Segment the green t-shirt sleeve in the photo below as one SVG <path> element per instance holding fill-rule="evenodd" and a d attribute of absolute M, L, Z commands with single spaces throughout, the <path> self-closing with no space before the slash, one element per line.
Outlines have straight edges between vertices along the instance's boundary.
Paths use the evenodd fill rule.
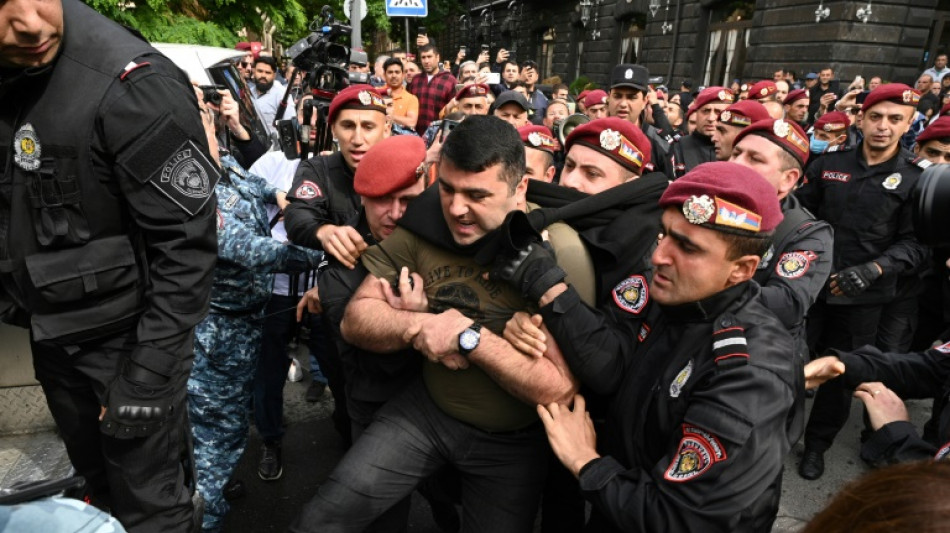
<path fill-rule="evenodd" d="M 377 277 L 394 282 L 398 280 L 399 272 L 403 266 L 408 267 L 410 272 L 418 272 L 415 260 L 415 236 L 401 227 L 397 227 L 391 235 L 384 241 L 367 249 L 361 257 L 361 261 L 370 273 Z"/>

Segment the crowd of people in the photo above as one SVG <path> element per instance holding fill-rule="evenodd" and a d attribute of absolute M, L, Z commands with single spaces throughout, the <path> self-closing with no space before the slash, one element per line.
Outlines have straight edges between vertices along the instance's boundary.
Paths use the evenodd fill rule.
<path fill-rule="evenodd" d="M 950 161 L 947 56 L 941 54 L 913 87 L 872 76 L 842 87 L 829 67 L 803 77 L 782 69 L 766 80 L 735 80 L 731 87 L 655 86 L 641 64 L 616 64 L 605 87 L 572 94 L 567 84 L 539 84 L 539 65 L 484 48 L 473 62 L 463 48 L 448 62 L 426 35 L 418 35 L 415 57 L 396 49 L 373 59 L 356 52 L 345 67 L 358 76 L 321 108 L 299 74 L 250 45 L 236 63 L 267 134 L 276 139 L 276 121 L 295 115 L 312 157 L 291 159 L 279 145 L 251 134 L 230 90 L 210 96 L 148 44 L 75 0 L 0 3 L 0 69 L 0 169 L 0 303 L 4 321 L 30 328 L 35 370 L 90 504 L 112 513 L 128 531 L 218 531 L 242 483 L 232 475 L 247 444 L 251 416 L 264 442 L 256 457 L 260 479 L 273 482 L 283 477 L 283 390 L 292 362 L 287 347 L 305 326 L 312 378 L 307 401 L 332 392 L 334 425 L 349 450 L 292 523 L 291 531 L 406 531 L 411 492 L 422 493 L 442 531 L 530 532 L 540 517 L 540 531 L 770 531 L 778 509 L 785 457 L 804 438 L 798 475 L 815 480 L 856 396 L 867 408 L 860 456 L 871 465 L 946 458 L 950 447 L 947 250 L 917 238 L 912 194 L 926 168 Z M 934 398 L 934 418 L 922 433 L 910 424 L 901 399 Z M 861 503 L 844 492 L 810 527 L 825 532 Z M 314 143 L 322 126 L 332 133 L 333 149 L 322 153 Z M 916 471 L 909 467 L 879 479 L 902 479 Z M 855 494 L 882 484 L 871 477 Z M 803 400 L 818 389 L 809 413 Z"/>

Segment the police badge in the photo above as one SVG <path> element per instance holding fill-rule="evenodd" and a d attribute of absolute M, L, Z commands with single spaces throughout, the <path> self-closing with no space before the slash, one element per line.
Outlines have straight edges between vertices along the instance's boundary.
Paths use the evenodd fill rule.
<path fill-rule="evenodd" d="M 790 131 L 790 127 L 788 123 L 783 120 L 776 120 L 773 125 L 773 132 L 777 137 L 784 138 L 788 136 Z"/>
<path fill-rule="evenodd" d="M 670 397 L 675 398 L 679 397 L 686 383 L 689 379 L 693 370 L 693 362 L 691 359 L 687 364 L 677 375 L 671 383 L 669 389 Z"/>
<path fill-rule="evenodd" d="M 542 140 L 540 134 L 537 132 L 533 132 L 528 135 L 528 140 L 531 145 L 536 147 L 542 145 Z"/>
<path fill-rule="evenodd" d="M 715 204 L 713 200 L 706 195 L 697 196 L 693 195 L 684 202 L 682 210 L 685 217 L 690 223 L 697 225 L 703 224 L 709 221 L 715 213 Z"/>
<path fill-rule="evenodd" d="M 358 94 L 358 98 L 362 105 L 369 105 L 373 102 L 371 95 L 366 91 L 360 91 Z"/>
<path fill-rule="evenodd" d="M 901 184 L 902 180 L 901 174 L 897 173 L 893 173 L 886 178 L 882 183 L 883 187 L 888 190 L 894 190 Z"/>
<path fill-rule="evenodd" d="M 621 140 L 621 134 L 614 130 L 610 129 L 606 129 L 601 132 L 599 140 L 602 148 L 609 151 L 615 150 L 619 147 Z"/>
<path fill-rule="evenodd" d="M 620 309 L 633 314 L 639 314 L 647 303 L 649 299 L 648 286 L 645 278 L 639 275 L 635 275 L 627 278 L 614 287 L 612 294 L 614 301 Z"/>
<path fill-rule="evenodd" d="M 30 123 L 26 123 L 16 133 L 14 137 L 14 149 L 15 151 L 14 160 L 17 165 L 24 170 L 31 171 L 35 171 L 39 169 L 41 165 L 41 156 L 42 148 L 34 128 Z"/>
<path fill-rule="evenodd" d="M 727 122 L 731 119 L 732 115 L 730 111 L 728 110 L 724 110 L 720 115 L 720 120 L 723 122 Z"/>

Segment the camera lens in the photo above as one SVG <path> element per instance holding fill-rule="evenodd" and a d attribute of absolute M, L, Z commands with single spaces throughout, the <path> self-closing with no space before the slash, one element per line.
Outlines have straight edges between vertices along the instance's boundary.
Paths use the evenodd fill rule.
<path fill-rule="evenodd" d="M 223 97 L 215 88 L 211 87 L 212 88 L 203 88 L 203 96 L 204 102 L 209 103 L 215 105 L 221 105 Z"/>
<path fill-rule="evenodd" d="M 940 164 L 926 169 L 921 176 L 913 192 L 913 219 L 915 230 L 918 240 L 924 244 L 933 246 L 950 244 L 950 165 Z"/>

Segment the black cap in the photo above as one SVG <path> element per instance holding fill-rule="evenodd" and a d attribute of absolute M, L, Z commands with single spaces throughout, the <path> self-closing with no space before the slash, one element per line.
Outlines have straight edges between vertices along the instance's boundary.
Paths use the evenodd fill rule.
<path fill-rule="evenodd" d="M 610 88 L 621 87 L 630 87 L 644 91 L 648 90 L 649 72 L 647 68 L 643 66 L 634 64 L 619 64 L 614 67 L 611 74 L 610 83 Z"/>
<path fill-rule="evenodd" d="M 515 103 L 526 111 L 530 111 L 530 105 L 523 95 L 517 91 L 513 90 L 509 90 L 501 93 L 494 102 L 493 110 L 497 109 L 506 104 L 511 103 Z"/>
<path fill-rule="evenodd" d="M 681 86 L 691 89 L 693 85 L 692 81 L 689 79 L 684 79 L 682 83 L 681 82 Z"/>

